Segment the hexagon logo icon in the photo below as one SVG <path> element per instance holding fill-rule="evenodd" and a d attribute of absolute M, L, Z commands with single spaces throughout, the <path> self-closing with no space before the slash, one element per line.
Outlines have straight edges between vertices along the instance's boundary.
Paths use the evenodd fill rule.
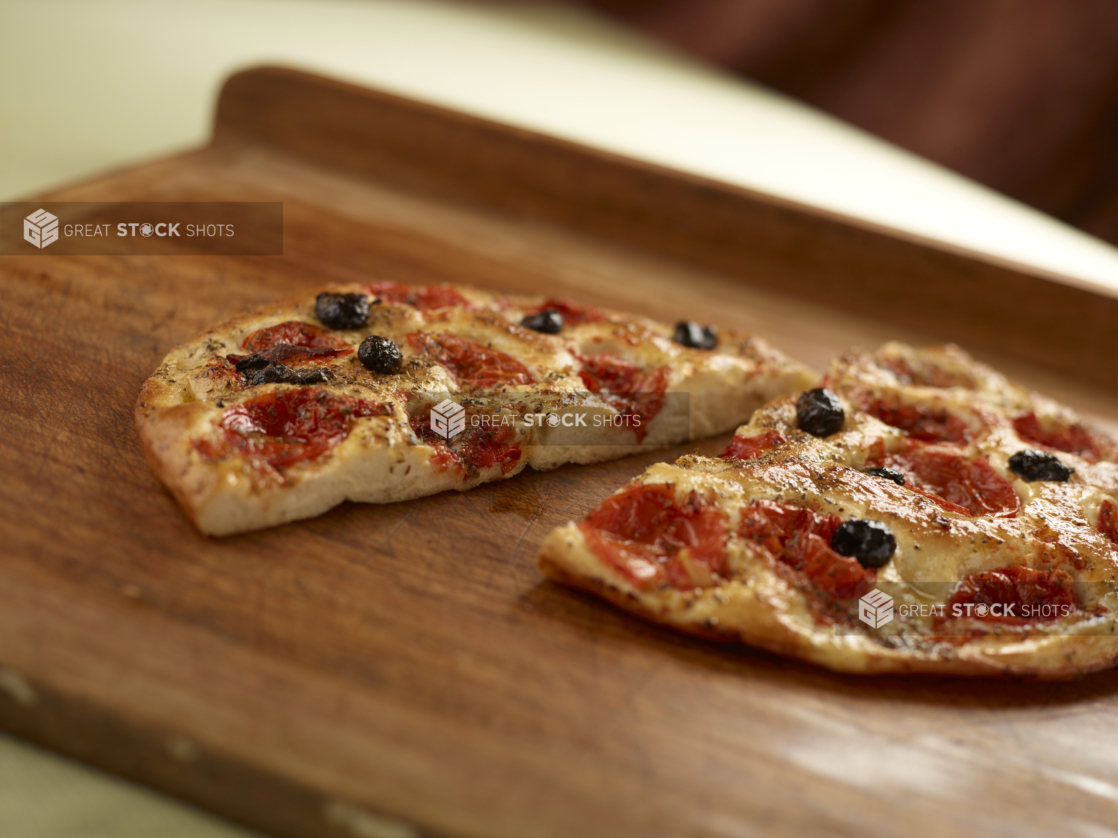
<path fill-rule="evenodd" d="M 448 398 L 431 408 L 430 425 L 432 431 L 448 440 L 464 430 L 465 426 L 465 411 L 463 407 Z"/>
<path fill-rule="evenodd" d="M 41 208 L 24 219 L 24 240 L 41 249 L 46 247 L 58 239 L 58 217 Z"/>
<path fill-rule="evenodd" d="M 868 593 L 859 600 L 859 619 L 873 628 L 878 628 L 887 624 L 894 619 L 894 601 L 891 596 L 875 588 Z"/>

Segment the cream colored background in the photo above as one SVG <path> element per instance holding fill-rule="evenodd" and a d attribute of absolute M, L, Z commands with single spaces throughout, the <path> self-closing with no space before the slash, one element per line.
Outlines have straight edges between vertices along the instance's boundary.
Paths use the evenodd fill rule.
<path fill-rule="evenodd" d="M 265 62 L 304 67 L 864 218 L 877 223 L 1069 275 L 1118 292 L 1118 250 L 764 89 L 715 72 L 580 12 L 548 8 L 395 0 L 192 0 L 183 3 L 124 0 L 0 0 L 0 201 L 18 198 L 52 186 L 204 142 L 220 80 L 236 69 Z M 209 838 L 247 834 L 197 811 L 7 738 L 0 737 L 0 835 L 4 838 Z"/>
<path fill-rule="evenodd" d="M 181 3 L 120 0 L 2 0 L 0 14 L 0 199 L 204 141 L 219 81 L 235 69 L 262 62 L 281 62 L 313 69 L 858 216 L 884 224 L 1118 288 L 1118 253 L 1115 249 L 780 96 L 706 68 L 584 14 L 540 6 L 363 0 L 320 2 L 301 0 L 189 0 Z"/>

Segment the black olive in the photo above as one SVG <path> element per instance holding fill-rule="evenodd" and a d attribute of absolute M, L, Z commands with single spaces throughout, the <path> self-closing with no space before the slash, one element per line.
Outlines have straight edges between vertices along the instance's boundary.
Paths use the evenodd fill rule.
<path fill-rule="evenodd" d="M 524 316 L 520 325 L 526 328 L 545 334 L 558 334 L 563 326 L 563 319 L 560 313 L 552 309 L 544 309 L 536 314 Z"/>
<path fill-rule="evenodd" d="M 905 477 L 900 471 L 887 467 L 875 467 L 864 470 L 869 475 L 889 480 L 901 486 L 905 485 Z"/>
<path fill-rule="evenodd" d="M 894 554 L 897 548 L 895 537 L 888 526 L 880 522 L 869 520 L 852 520 L 841 523 L 832 539 L 831 546 L 838 554 L 854 557 L 864 568 L 879 568 L 885 565 Z"/>
<path fill-rule="evenodd" d="M 358 355 L 359 360 L 367 369 L 380 374 L 389 375 L 398 373 L 402 369 L 403 357 L 397 344 L 393 341 L 384 337 L 374 335 L 365 338 L 359 346 Z"/>
<path fill-rule="evenodd" d="M 717 336 L 714 327 L 710 326 L 704 327 L 693 321 L 681 321 L 676 325 L 673 337 L 673 341 L 689 348 L 704 350 L 712 350 L 717 344 Z"/>
<path fill-rule="evenodd" d="M 367 324 L 370 310 L 369 298 L 365 294 L 353 293 L 324 293 L 319 294 L 316 299 L 315 312 L 319 320 L 332 329 L 355 329 L 363 327 Z"/>
<path fill-rule="evenodd" d="M 1033 449 L 1024 449 L 1011 456 L 1008 461 L 1010 469 L 1018 475 L 1028 481 L 1041 481 L 1066 482 L 1074 472 L 1074 468 L 1067 466 L 1052 454 Z"/>
<path fill-rule="evenodd" d="M 291 376 L 292 372 L 288 367 L 281 363 L 277 362 L 272 362 L 267 364 L 264 368 L 254 371 L 250 377 L 250 382 L 253 386 L 267 383 L 287 383 Z"/>
<path fill-rule="evenodd" d="M 254 372 L 251 376 L 249 382 L 252 386 L 268 383 L 280 383 L 302 385 L 308 385 L 328 382 L 334 378 L 331 370 L 324 368 L 314 368 L 294 370 L 279 362 L 272 362 L 262 369 Z"/>
<path fill-rule="evenodd" d="M 326 383 L 334 378 L 334 374 L 329 368 L 310 368 L 293 371 L 293 379 L 290 383 L 302 385 L 307 385 L 321 383 Z"/>
<path fill-rule="evenodd" d="M 841 430 L 845 420 L 845 411 L 837 396 L 830 389 L 816 388 L 802 394 L 797 402 L 797 423 L 799 428 L 817 437 L 826 437 Z"/>
<path fill-rule="evenodd" d="M 235 367 L 238 373 L 247 374 L 263 369 L 271 363 L 269 359 L 262 355 L 258 354 L 254 354 L 242 358 L 235 362 Z"/>

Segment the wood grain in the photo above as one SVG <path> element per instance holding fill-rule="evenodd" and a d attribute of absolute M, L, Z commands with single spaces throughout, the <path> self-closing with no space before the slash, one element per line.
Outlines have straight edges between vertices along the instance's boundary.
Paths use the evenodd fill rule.
<path fill-rule="evenodd" d="M 216 138 L 255 141 L 356 173 L 504 208 L 739 278 L 820 304 L 878 318 L 894 326 L 924 329 L 992 351 L 1008 353 L 1042 367 L 1109 387 L 1118 384 L 1118 368 L 1097 361 L 1115 349 L 1118 298 L 1036 271 L 756 193 L 580 147 L 389 96 L 376 96 L 377 109 L 354 106 L 370 99 L 346 85 L 322 86 L 303 74 L 277 71 L 236 75 L 227 83 L 219 104 Z"/>
<path fill-rule="evenodd" d="M 0 727 L 281 836 L 404 836 L 933 835 L 1104 834 L 1118 819 L 1117 672 L 1063 684 L 842 677 L 755 652 L 677 637 L 542 580 L 534 562 L 539 542 L 550 528 L 576 517 L 650 463 L 683 451 L 652 452 L 609 464 L 525 475 L 469 492 L 380 507 L 345 505 L 315 520 L 218 541 L 197 535 L 143 464 L 130 417 L 140 384 L 173 344 L 248 306 L 338 280 L 462 281 L 507 290 L 566 294 L 667 319 L 686 316 L 751 329 L 816 366 L 851 344 L 961 337 L 982 348 L 993 327 L 926 308 L 922 290 L 892 298 L 890 311 L 837 312 L 810 283 L 876 283 L 980 277 L 992 298 L 998 288 L 1036 289 L 1068 303 L 1084 292 L 863 229 L 754 196 L 379 94 L 284 71 L 262 70 L 233 78 L 223 97 L 213 146 L 53 193 L 52 200 L 283 200 L 286 208 L 284 257 L 23 257 L 0 260 L 0 422 Z M 1015 333 L 990 358 L 1106 421 L 1118 417 L 1113 395 L 1037 368 Z M 1063 364 L 1107 340 L 1081 329 L 1059 350 Z M 767 231 L 793 231 L 771 248 L 749 227 L 768 213 Z M 1001 298 L 1031 309 L 1023 293 Z M 725 437 L 696 447 L 716 452 Z"/>

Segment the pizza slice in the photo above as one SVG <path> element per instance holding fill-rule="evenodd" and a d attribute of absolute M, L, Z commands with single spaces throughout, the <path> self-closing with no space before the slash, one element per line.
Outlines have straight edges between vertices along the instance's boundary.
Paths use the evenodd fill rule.
<path fill-rule="evenodd" d="M 719 458 L 692 456 L 652 467 L 583 518 L 549 534 L 541 550 L 541 569 L 554 579 L 592 592 L 646 619 L 708 638 L 744 643 L 848 672 L 922 672 L 1065 677 L 1113 666 L 1118 660 L 1118 475 L 1114 442 L 1066 408 L 1014 384 L 953 346 L 919 350 L 890 343 L 874 354 L 853 354 L 835 362 L 819 388 L 777 399 L 754 414 Z"/>
<path fill-rule="evenodd" d="M 344 501 L 392 502 L 511 477 L 526 467 L 544 468 L 616 458 L 644 446 L 672 444 L 730 429 L 775 395 L 802 389 L 818 377 L 757 339 L 685 322 L 673 328 L 649 320 L 575 304 L 569 300 L 503 296 L 463 286 L 416 287 L 382 282 L 329 288 L 319 294 L 277 303 L 220 325 L 172 351 L 145 384 L 135 412 L 140 439 L 150 465 L 203 533 L 225 535 L 317 515 Z"/>

